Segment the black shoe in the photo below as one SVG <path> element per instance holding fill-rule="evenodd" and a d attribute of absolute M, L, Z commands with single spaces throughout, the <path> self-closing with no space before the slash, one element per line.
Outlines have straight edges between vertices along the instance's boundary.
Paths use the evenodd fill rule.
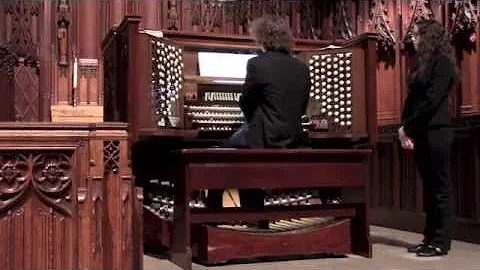
<path fill-rule="evenodd" d="M 410 253 L 416 253 L 422 249 L 426 246 L 428 245 L 424 243 L 420 243 L 420 244 L 413 246 L 408 247 L 407 250 Z"/>
<path fill-rule="evenodd" d="M 432 245 L 426 245 L 418 251 L 416 252 L 417 256 L 422 257 L 426 257 L 443 256 L 448 254 L 448 251 L 438 246 Z"/>

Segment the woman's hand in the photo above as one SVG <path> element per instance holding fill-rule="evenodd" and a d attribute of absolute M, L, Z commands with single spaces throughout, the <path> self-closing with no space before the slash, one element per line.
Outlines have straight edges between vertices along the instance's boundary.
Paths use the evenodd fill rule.
<path fill-rule="evenodd" d="M 412 139 L 406 135 L 403 126 L 399 128 L 398 133 L 399 139 L 401 143 L 402 148 L 408 150 L 413 150 L 414 148 L 414 143 Z"/>

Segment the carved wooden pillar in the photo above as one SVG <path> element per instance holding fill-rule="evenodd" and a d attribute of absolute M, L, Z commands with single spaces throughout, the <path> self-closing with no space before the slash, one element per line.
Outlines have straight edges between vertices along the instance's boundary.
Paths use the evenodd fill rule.
<path fill-rule="evenodd" d="M 54 57 L 54 53 L 51 48 L 52 40 L 52 27 L 53 23 L 52 20 L 53 16 L 54 4 L 52 1 L 45 1 L 42 3 L 43 7 L 43 11 L 40 17 L 40 39 L 39 58 L 41 70 L 39 79 L 40 95 L 40 106 L 39 115 L 40 121 L 51 121 L 51 117 L 52 91 L 54 87 L 53 78 Z"/>
<path fill-rule="evenodd" d="M 79 105 L 98 105 L 98 93 L 99 89 L 98 84 L 98 69 L 99 47 L 100 40 L 98 31 L 99 29 L 99 22 L 97 12 L 98 2 L 89 0 L 90 1 L 80 1 L 79 3 L 78 16 L 76 21 L 78 24 L 78 48 L 79 68 L 78 81 L 79 83 L 74 96 L 74 106 Z"/>

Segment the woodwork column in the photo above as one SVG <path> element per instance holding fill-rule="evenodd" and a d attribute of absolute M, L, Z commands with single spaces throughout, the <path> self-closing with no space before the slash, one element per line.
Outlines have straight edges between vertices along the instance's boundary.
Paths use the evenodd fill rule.
<path fill-rule="evenodd" d="M 40 34 L 41 32 L 40 39 L 39 58 L 41 70 L 39 79 L 40 91 L 39 96 L 40 102 L 39 121 L 51 121 L 51 101 L 53 87 L 52 72 L 54 68 L 52 64 L 54 61 L 54 55 L 51 49 L 52 23 L 52 1 L 43 1 L 43 12 L 40 16 Z M 0 38 L 0 44 L 2 43 Z"/>
<path fill-rule="evenodd" d="M 110 20 L 109 29 L 114 26 L 118 26 L 121 22 L 122 21 L 124 12 L 123 11 L 123 5 L 122 1 L 118 0 L 114 0 L 116 1 L 109 1 L 110 9 Z"/>
<path fill-rule="evenodd" d="M 99 38 L 98 7 L 98 2 L 93 0 L 79 1 L 79 9 L 77 21 L 79 26 L 78 43 L 78 84 L 74 98 L 74 106 L 79 105 L 98 105 L 99 98 L 98 69 L 99 47 L 100 42 Z"/>
<path fill-rule="evenodd" d="M 148 29 L 157 30 L 157 23 L 158 19 L 157 14 L 157 2 L 159 6 L 161 3 L 155 0 L 144 0 L 142 3 L 142 17 L 141 28 Z"/>

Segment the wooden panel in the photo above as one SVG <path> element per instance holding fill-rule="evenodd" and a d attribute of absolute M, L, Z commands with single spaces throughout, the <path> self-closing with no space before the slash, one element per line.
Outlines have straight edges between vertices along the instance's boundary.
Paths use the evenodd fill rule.
<path fill-rule="evenodd" d="M 297 164 L 287 163 L 249 163 L 235 164 L 219 163 L 202 165 L 191 164 L 189 169 L 192 188 L 198 188 L 202 186 L 207 186 L 212 189 L 231 188 L 250 188 L 261 184 L 263 188 L 285 188 L 282 184 L 287 179 L 297 179 L 295 183 L 295 187 L 319 187 L 360 186 L 364 185 L 365 175 L 369 175 L 363 163 L 326 163 L 301 163 Z M 216 171 L 214 175 L 211 174 L 212 170 Z M 293 187 L 290 182 L 287 187 Z M 248 171 L 248 176 L 243 173 Z"/>
<path fill-rule="evenodd" d="M 141 256 L 136 253 L 142 250 L 134 239 L 140 237 L 140 230 L 133 230 L 137 226 L 142 226 L 141 220 L 136 219 L 139 200 L 128 166 L 126 125 L 122 124 L 104 125 L 61 125 L 32 123 L 26 124 L 2 122 L 0 126 L 0 176 L 2 180 L 0 184 L 0 238 L 5 244 L 0 247 L 0 268 L 11 269 L 134 269 L 141 265 Z"/>

